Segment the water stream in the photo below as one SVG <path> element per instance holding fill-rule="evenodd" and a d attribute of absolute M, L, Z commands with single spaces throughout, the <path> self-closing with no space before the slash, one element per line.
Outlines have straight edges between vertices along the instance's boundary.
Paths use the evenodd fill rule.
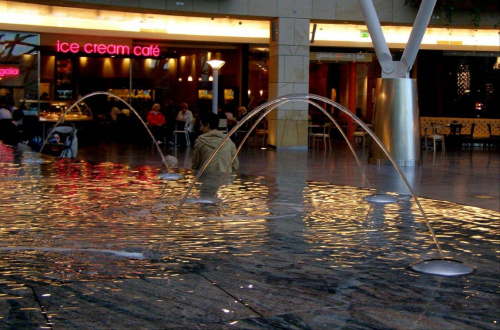
<path fill-rule="evenodd" d="M 238 148 L 238 152 L 250 135 L 256 128 L 260 121 L 267 115 L 277 107 L 291 101 L 296 102 L 305 102 L 313 105 L 322 111 L 340 131 L 342 131 L 333 116 L 313 101 L 320 101 L 337 108 L 354 121 L 364 130 L 368 133 L 373 140 L 381 149 L 390 161 L 397 171 L 400 177 L 404 182 L 420 211 L 424 219 L 425 223 L 438 250 L 442 261 L 445 257 L 437 238 L 428 218 L 410 184 L 401 169 L 386 148 L 382 142 L 364 122 L 349 110 L 340 104 L 325 97 L 309 94 L 303 95 L 288 95 L 271 100 L 265 103 L 248 113 L 246 117 L 232 128 L 220 145 L 202 167 L 191 184 L 186 192 L 168 225 L 162 240 L 156 250 L 157 255 L 160 252 L 173 224 L 178 216 L 191 191 L 217 153 L 222 147 L 241 126 L 254 117 L 261 114 L 251 127 Z M 360 168 L 362 168 L 359 160 L 346 135 L 342 134 L 354 156 Z"/>
<path fill-rule="evenodd" d="M 171 171 L 166 159 L 166 158 L 154 136 L 149 128 L 137 111 L 126 101 L 118 96 L 112 93 L 103 91 L 96 91 L 81 97 L 77 100 L 70 106 L 66 109 L 56 122 L 53 127 L 54 128 L 58 127 L 62 123 L 63 123 L 67 114 L 76 106 L 81 102 L 91 97 L 98 95 L 105 95 L 113 97 L 122 102 L 134 113 L 136 117 L 142 124 L 148 133 L 156 147 L 161 157 L 163 165 L 167 168 L 167 171 Z M 43 142 L 39 152 L 39 154 L 42 154 L 44 148 L 50 139 L 50 135 L 49 133 Z"/>

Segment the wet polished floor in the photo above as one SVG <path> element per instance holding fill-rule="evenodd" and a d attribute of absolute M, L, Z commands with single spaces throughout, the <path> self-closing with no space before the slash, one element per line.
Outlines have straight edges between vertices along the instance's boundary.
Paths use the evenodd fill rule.
<path fill-rule="evenodd" d="M 249 146 L 242 149 L 239 156 L 241 168 L 239 172 L 251 175 L 276 176 L 299 176 L 304 179 L 360 187 L 371 187 L 384 191 L 409 192 L 393 166 L 375 166 L 367 163 L 368 149 L 356 148 L 357 153 L 363 167 L 361 171 L 346 143 L 335 140 L 332 151 L 320 149 L 276 151 L 274 148 L 262 149 Z M 415 192 L 419 196 L 500 211 L 500 154 L 499 149 L 475 148 L 445 152 L 422 151 L 423 165 L 415 167 L 406 167 L 402 169 Z M 117 162 L 127 164 L 159 165 L 161 158 L 156 150 L 149 145 L 104 143 L 97 146 L 81 147 L 79 158 L 95 161 Z M 179 161 L 179 167 L 189 169 L 191 165 L 191 149 L 163 147 L 163 153 L 176 156 Z M 363 175 L 364 171 L 367 181 Z"/>
<path fill-rule="evenodd" d="M 470 276 L 442 277 L 413 272 L 407 266 L 417 260 L 440 257 L 422 215 L 394 169 L 363 164 L 364 176 L 346 147 L 338 146 L 330 152 L 319 150 L 277 150 L 246 147 L 240 155 L 241 170 L 222 186 L 218 195 L 222 201 L 217 204 L 186 203 L 167 232 L 172 216 L 193 179 L 189 149 L 179 148 L 165 151 L 178 157 L 183 180 L 167 182 L 159 179 L 161 156 L 149 145 L 102 144 L 80 147 L 78 161 L 51 159 L 40 165 L 31 152 L 16 153 L 1 144 L 0 217 L 0 326 L 7 328 L 203 328 L 360 329 L 401 328 L 428 329 L 498 329 L 499 299 L 499 155 L 497 151 L 477 150 L 443 154 L 424 154 L 424 165 L 416 169 L 404 169 L 417 194 L 446 257 L 455 258 L 475 268 Z M 398 197 L 399 203 L 380 206 L 367 204 L 363 198 L 373 193 L 367 187 Z M 202 182 L 191 191 L 193 202 L 204 193 Z"/>

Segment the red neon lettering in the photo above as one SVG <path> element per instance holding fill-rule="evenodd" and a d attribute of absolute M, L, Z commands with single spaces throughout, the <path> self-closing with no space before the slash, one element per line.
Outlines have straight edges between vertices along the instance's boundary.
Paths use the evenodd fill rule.
<path fill-rule="evenodd" d="M 84 45 L 84 49 L 83 47 L 85 53 L 90 54 L 92 53 L 92 44 L 88 43 Z"/>
<path fill-rule="evenodd" d="M 134 55 L 139 56 L 141 56 L 141 47 L 139 46 L 135 46 L 133 49 L 133 51 Z"/>
<path fill-rule="evenodd" d="M 153 53 L 151 54 L 155 57 L 158 57 L 160 54 L 160 50 L 157 44 L 156 46 L 155 44 L 154 48 L 152 44 L 151 46 L 153 49 Z"/>
<path fill-rule="evenodd" d="M 112 44 L 111 44 L 107 46 L 107 53 L 111 55 L 115 55 L 116 53 L 116 45 Z"/>
<path fill-rule="evenodd" d="M 100 54 L 106 54 L 106 45 L 102 44 L 96 44 L 94 48 L 95 49 L 97 49 L 97 52 Z"/>
<path fill-rule="evenodd" d="M 64 53 L 70 52 L 69 51 L 69 44 L 67 43 L 61 43 L 60 47 L 60 51 Z"/>
<path fill-rule="evenodd" d="M 8 67 L 4 68 L 0 68 L 0 77 L 11 76 L 15 76 L 19 75 L 19 69 L 17 68 Z"/>
<path fill-rule="evenodd" d="M 130 47 L 126 45 L 108 44 L 101 44 L 85 43 L 82 48 L 78 43 L 74 43 L 62 42 L 58 39 L 56 45 L 57 52 L 66 53 L 77 53 L 81 50 L 87 54 L 92 54 L 94 53 L 104 55 L 130 55 L 131 51 Z M 158 45 L 151 44 L 149 47 L 136 46 L 132 48 L 132 53 L 136 56 L 145 56 L 143 57 L 151 56 L 156 57 L 160 56 L 160 49 Z"/>
<path fill-rule="evenodd" d="M 130 48 L 128 46 L 122 45 L 117 45 L 116 50 L 116 54 L 119 55 L 129 55 L 130 53 Z"/>
<path fill-rule="evenodd" d="M 69 52 L 76 53 L 78 52 L 80 47 L 79 44 L 75 43 L 70 43 L 72 44 L 65 42 L 60 42 L 58 39 L 57 44 L 57 52 L 67 53 Z"/>
<path fill-rule="evenodd" d="M 70 44 L 70 51 L 73 53 L 78 53 L 80 48 L 79 44 L 75 43 L 71 43 L 73 44 Z"/>

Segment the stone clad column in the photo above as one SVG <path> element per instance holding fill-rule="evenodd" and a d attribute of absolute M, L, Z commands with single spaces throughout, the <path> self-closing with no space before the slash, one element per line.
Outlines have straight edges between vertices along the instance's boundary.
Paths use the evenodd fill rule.
<path fill-rule="evenodd" d="M 310 20 L 301 18 L 277 18 L 271 22 L 269 80 L 269 100 L 290 94 L 307 94 L 309 90 L 309 28 Z M 290 102 L 274 110 L 267 116 L 269 127 L 269 144 L 278 147 L 300 147 L 307 148 L 308 105 L 303 102 Z"/>

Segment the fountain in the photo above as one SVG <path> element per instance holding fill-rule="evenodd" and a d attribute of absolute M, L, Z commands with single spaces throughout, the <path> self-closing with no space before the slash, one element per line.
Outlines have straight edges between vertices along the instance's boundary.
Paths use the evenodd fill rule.
<path fill-rule="evenodd" d="M 124 103 L 136 116 L 140 121 L 152 139 L 162 159 L 162 163 L 167 169 L 167 171 L 159 174 L 157 178 L 168 181 L 174 181 L 183 178 L 182 174 L 174 172 L 171 172 L 167 160 L 160 147 L 147 125 L 135 109 L 126 101 L 110 92 L 97 91 L 88 94 L 80 98 L 64 111 L 53 126 L 54 128 L 64 122 L 65 116 L 78 104 L 88 98 L 98 95 L 105 95 L 113 97 Z M 143 259 L 143 253 L 130 253 L 123 251 L 100 250 L 92 249 L 64 249 L 42 248 L 22 248 L 22 249 L 46 251 L 82 251 L 104 253 L 131 258 Z M 48 161 L 39 158 L 34 161 L 29 162 L 32 166 L 28 172 L 29 176 L 35 166 Z M 42 153 L 44 148 L 50 139 L 50 134 L 48 134 L 42 144 L 38 153 L 39 157 Z M 14 248 L 1 248 L 4 250 L 17 250 Z M 28 175 L 28 182 L 30 179 Z"/>
<path fill-rule="evenodd" d="M 438 250 L 440 258 L 420 261 L 410 265 L 411 269 L 416 271 L 430 274 L 446 276 L 467 275 L 472 273 L 473 269 L 459 261 L 451 259 L 445 257 L 430 222 L 410 184 L 403 173 L 401 169 L 385 147 L 382 142 L 364 122 L 342 105 L 327 98 L 316 95 L 309 94 L 305 95 L 290 95 L 276 98 L 263 104 L 252 111 L 230 131 L 211 157 L 204 164 L 187 190 L 171 219 L 164 234 L 162 239 L 155 252 L 156 256 L 160 252 L 167 237 L 181 209 L 188 199 L 189 194 L 219 150 L 241 126 L 254 117 L 261 114 L 249 130 L 237 148 L 236 157 L 247 139 L 263 118 L 277 107 L 283 104 L 291 101 L 298 102 L 306 102 L 313 105 L 324 113 L 341 132 L 339 125 L 332 116 L 322 107 L 318 105 L 315 101 L 320 101 L 337 108 L 353 120 L 368 133 L 392 164 L 405 184 L 419 209 L 424 219 L 425 223 Z M 382 194 L 373 194 L 365 199 L 368 203 L 378 204 L 395 203 L 393 197 Z M 345 135 L 346 134 L 342 134 L 355 158 L 360 168 L 362 167 L 352 146 Z M 218 187 L 215 193 L 217 194 Z"/>
<path fill-rule="evenodd" d="M 280 97 L 263 104 L 252 111 L 230 131 L 210 159 L 201 168 L 183 196 L 172 217 L 160 242 L 153 255 L 158 256 L 169 233 L 182 208 L 186 204 L 211 204 L 218 203 L 222 200 L 217 198 L 217 194 L 227 173 L 225 173 L 216 188 L 212 198 L 189 199 L 190 192 L 199 180 L 203 173 L 222 146 L 240 127 L 253 118 L 259 116 L 242 140 L 237 149 L 235 158 L 252 132 L 263 118 L 276 108 L 288 102 L 305 102 L 312 105 L 324 113 L 337 128 L 348 145 L 367 184 L 369 192 L 373 190 L 364 172 L 363 167 L 352 145 L 336 120 L 321 106 L 316 102 L 323 102 L 338 109 L 357 123 L 361 128 L 365 130 L 390 161 L 395 168 L 408 189 L 423 217 L 426 225 L 439 252 L 440 258 L 421 261 L 409 265 L 413 270 L 426 273 L 449 276 L 469 274 L 474 270 L 458 261 L 445 257 L 428 218 L 410 184 L 401 170 L 381 141 L 365 123 L 343 106 L 331 100 L 321 96 L 308 94 L 309 95 L 291 95 Z M 114 97 L 126 104 L 135 114 L 149 133 L 157 148 L 167 169 L 167 173 L 161 173 L 158 177 L 165 180 L 179 180 L 183 175 L 176 173 L 171 173 L 165 157 L 151 132 L 136 110 L 131 107 L 126 101 L 109 92 L 94 92 L 82 97 L 66 110 L 56 123 L 55 127 L 64 121 L 65 115 L 77 104 L 90 97 L 97 95 L 106 95 Z M 364 198 L 366 202 L 373 204 L 387 204 L 399 202 L 396 197 L 376 192 Z M 49 139 L 48 135 L 40 149 L 40 154 Z"/>
<path fill-rule="evenodd" d="M 410 195 L 395 195 L 400 202 L 378 206 L 362 200 L 375 191 L 368 191 L 347 146 L 339 142 L 334 154 L 325 151 L 324 155 L 334 163 L 325 163 L 307 151 L 242 148 L 238 156 L 244 165 L 217 193 L 223 202 L 212 205 L 192 204 L 186 201 L 168 236 L 168 244 L 158 262 L 153 262 L 151 252 L 156 249 L 175 210 L 194 178 L 193 173 L 180 171 L 187 179 L 167 182 L 157 179 L 162 166 L 153 160 L 159 155 L 144 150 L 157 166 L 144 165 L 143 158 L 122 163 L 109 158 L 85 161 L 85 153 L 94 151 L 85 147 L 77 160 L 55 159 L 49 164 L 37 164 L 37 176 L 29 183 L 25 180 L 30 166 L 8 146 L 0 145 L 0 197 L 2 201 L 0 235 L 0 262 L 3 309 L 0 314 L 5 324 L 20 327 L 29 320 L 32 327 L 156 327 L 161 323 L 190 329 L 204 324 L 246 327 L 280 326 L 287 327 L 334 328 L 369 324 L 379 328 L 404 326 L 416 328 L 450 327 L 494 328 L 498 318 L 498 306 L 493 292 L 498 288 L 497 263 L 499 212 L 418 196 L 445 253 L 476 267 L 478 271 L 468 276 L 429 276 L 406 267 L 416 260 L 438 257 L 441 263 L 463 264 L 439 258 L 419 210 Z M 328 171 L 339 164 L 354 175 L 337 185 Z M 374 166 L 364 165 L 374 189 L 379 188 L 371 174 L 380 172 Z M 49 317 L 41 320 L 40 305 Z M 262 318 L 249 309 L 267 313 Z M 191 198 L 202 191 L 194 187 Z M 254 166 L 263 169 L 252 176 Z M 301 165 L 314 164 L 314 171 Z"/>
<path fill-rule="evenodd" d="M 142 124 L 152 139 L 162 159 L 163 165 L 167 168 L 167 172 L 160 173 L 158 176 L 160 179 L 167 180 L 178 180 L 183 177 L 180 173 L 171 172 L 167 160 L 160 147 L 147 125 L 135 109 L 127 102 L 123 99 L 116 95 L 112 93 L 103 91 L 97 91 L 88 94 L 80 98 L 74 102 L 71 106 L 67 108 L 55 123 L 54 128 L 60 125 L 65 120 L 65 116 L 76 106 L 81 102 L 88 98 L 98 95 L 105 95 L 110 96 L 117 99 L 122 102 L 134 113 L 137 118 Z M 48 142 L 50 138 L 50 134 L 49 133 L 43 142 L 38 154 L 41 154 L 44 148 Z"/>

